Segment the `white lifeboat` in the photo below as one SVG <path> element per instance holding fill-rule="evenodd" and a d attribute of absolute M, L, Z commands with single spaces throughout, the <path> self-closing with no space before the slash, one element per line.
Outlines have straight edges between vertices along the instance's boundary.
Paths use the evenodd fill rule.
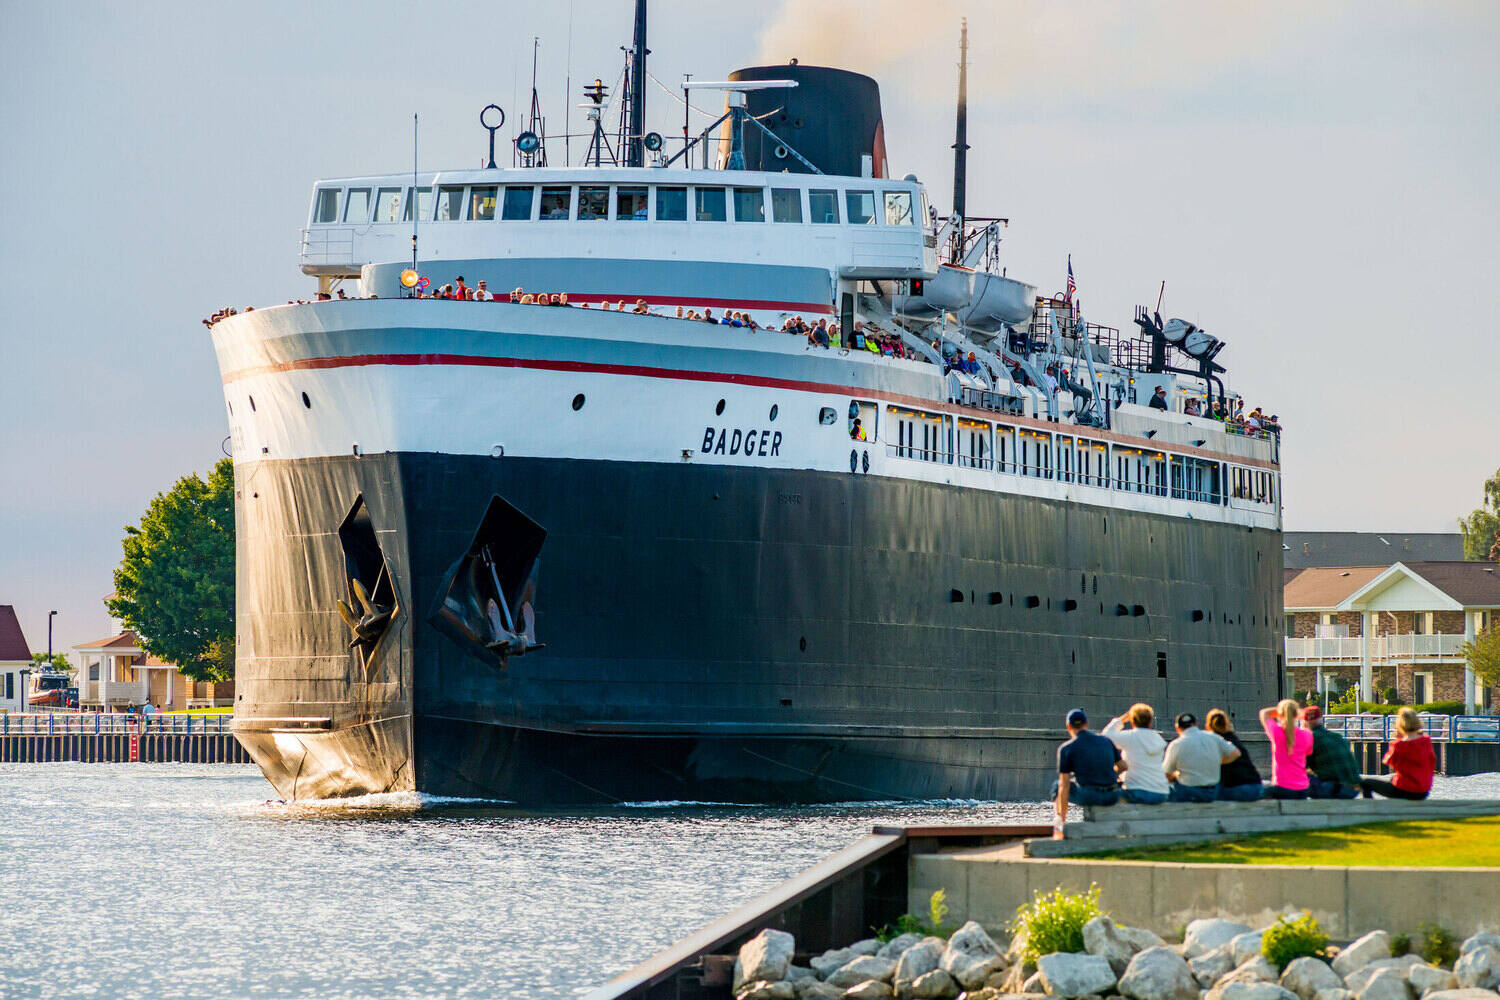
<path fill-rule="evenodd" d="M 962 309 L 969 304 L 974 294 L 976 274 L 972 269 L 958 265 L 944 263 L 939 265 L 937 277 L 923 281 L 922 295 L 896 294 L 892 296 L 891 308 L 894 313 L 919 318 L 927 318 Z"/>
<path fill-rule="evenodd" d="M 961 321 L 969 328 L 997 334 L 1005 324 L 1018 325 L 1028 322 L 1032 316 L 1036 292 L 1036 287 L 1008 277 L 987 272 L 975 272 L 973 276 L 973 299 L 968 308 L 959 314 Z"/>

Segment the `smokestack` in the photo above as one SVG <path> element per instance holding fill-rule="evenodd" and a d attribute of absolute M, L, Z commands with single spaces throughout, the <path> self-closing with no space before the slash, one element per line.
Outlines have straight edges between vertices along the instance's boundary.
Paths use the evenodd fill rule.
<path fill-rule="evenodd" d="M 966 151 L 970 148 L 966 141 L 967 129 L 967 90 L 966 81 L 967 59 L 967 18 L 962 18 L 961 23 L 961 54 L 956 124 L 954 150 L 953 212 L 963 219 L 966 215 Z"/>
<path fill-rule="evenodd" d="M 632 56 L 629 131 L 626 165 L 636 167 L 644 166 L 642 137 L 645 129 L 645 84 L 646 72 L 647 0 L 636 0 Z"/>

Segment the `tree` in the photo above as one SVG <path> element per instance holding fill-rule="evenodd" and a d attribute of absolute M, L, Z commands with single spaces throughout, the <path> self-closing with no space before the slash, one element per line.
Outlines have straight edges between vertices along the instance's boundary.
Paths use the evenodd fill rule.
<path fill-rule="evenodd" d="M 217 463 L 205 481 L 196 474 L 181 478 L 169 492 L 156 495 L 137 526 L 126 526 L 122 562 L 114 575 L 115 594 L 105 602 L 109 612 L 138 634 L 142 649 L 166 662 L 176 664 L 184 675 L 201 680 L 228 680 L 234 675 L 234 474 L 232 462 L 226 458 Z"/>
<path fill-rule="evenodd" d="M 48 664 L 48 655 L 44 652 L 37 652 L 32 654 L 33 669 L 37 671 L 50 671 L 70 674 L 74 673 L 74 668 L 70 663 L 66 655 L 59 653 L 52 655 L 50 666 Z"/>
<path fill-rule="evenodd" d="M 1491 560 L 1500 561 L 1500 469 L 1485 482 L 1483 489 L 1483 504 L 1467 517 L 1459 518 L 1459 525 L 1464 537 L 1465 559 L 1470 560 Z"/>
<path fill-rule="evenodd" d="M 1476 677 L 1487 686 L 1493 687 L 1500 684 L 1500 622 L 1477 634 L 1474 639 L 1465 643 L 1460 649 L 1461 654 Z"/>

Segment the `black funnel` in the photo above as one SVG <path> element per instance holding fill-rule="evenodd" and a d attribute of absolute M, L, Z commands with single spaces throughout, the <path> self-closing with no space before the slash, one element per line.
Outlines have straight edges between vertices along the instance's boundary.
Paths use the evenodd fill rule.
<path fill-rule="evenodd" d="M 795 80 L 797 88 L 747 92 L 746 110 L 778 138 L 773 140 L 751 124 L 743 129 L 746 170 L 811 172 L 789 152 L 793 149 L 825 174 L 860 176 L 862 156 L 872 156 L 874 177 L 887 176 L 885 147 L 879 87 L 873 78 L 845 70 L 795 64 L 749 67 L 730 73 L 730 81 Z M 721 140 L 722 154 L 728 158 L 728 137 Z"/>

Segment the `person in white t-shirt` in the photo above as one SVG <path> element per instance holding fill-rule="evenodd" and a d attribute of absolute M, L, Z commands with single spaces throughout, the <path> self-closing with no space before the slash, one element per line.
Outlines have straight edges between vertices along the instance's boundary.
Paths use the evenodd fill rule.
<path fill-rule="evenodd" d="M 486 281 L 482 279 L 478 281 L 477 286 L 473 293 L 473 299 L 481 301 L 493 301 L 493 295 L 487 290 Z"/>
<path fill-rule="evenodd" d="M 1128 767 L 1124 775 L 1124 800 L 1137 804 L 1159 804 L 1167 801 L 1170 790 L 1168 780 L 1163 768 L 1166 742 L 1154 728 L 1154 709 L 1143 703 L 1137 703 L 1126 713 L 1110 721 L 1101 733 L 1115 743 Z"/>

